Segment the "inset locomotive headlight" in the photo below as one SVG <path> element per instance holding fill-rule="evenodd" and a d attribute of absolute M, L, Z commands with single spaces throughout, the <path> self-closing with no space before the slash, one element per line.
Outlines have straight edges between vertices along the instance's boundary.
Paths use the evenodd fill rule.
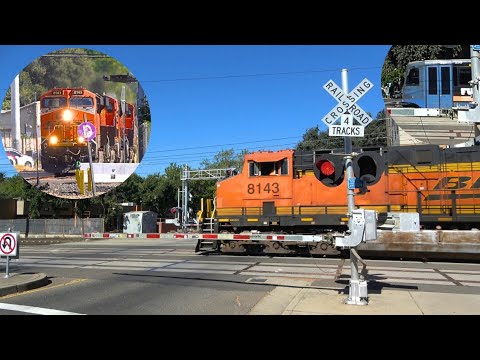
<path fill-rule="evenodd" d="M 49 138 L 49 143 L 52 145 L 54 145 L 58 143 L 58 137 L 54 135 Z"/>
<path fill-rule="evenodd" d="M 81 136 L 80 135 L 77 139 L 77 142 L 80 143 L 84 143 L 85 142 L 85 138 Z"/>
<path fill-rule="evenodd" d="M 73 119 L 73 115 L 71 111 L 68 109 L 66 109 L 63 113 L 63 120 L 66 121 L 71 121 Z"/>

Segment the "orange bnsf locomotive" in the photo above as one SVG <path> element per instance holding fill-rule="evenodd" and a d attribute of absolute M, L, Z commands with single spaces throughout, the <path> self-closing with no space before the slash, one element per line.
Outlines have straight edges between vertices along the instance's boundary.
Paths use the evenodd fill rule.
<path fill-rule="evenodd" d="M 76 161 L 89 162 L 86 138 L 79 135 L 78 130 L 79 125 L 85 121 L 90 122 L 96 128 L 96 136 L 91 142 L 92 162 L 134 162 L 136 152 L 134 136 L 135 109 L 133 105 L 125 103 L 125 114 L 122 114 L 120 101 L 108 95 L 99 95 L 82 88 L 55 88 L 41 95 L 40 100 L 41 122 L 41 159 L 42 167 L 45 171 L 56 174 L 67 172 L 75 167 Z"/>
<path fill-rule="evenodd" d="M 348 229 L 347 182 L 344 176 L 344 155 L 331 150 L 309 151 L 283 150 L 274 152 L 256 152 L 245 156 L 242 173 L 217 182 L 216 207 L 216 231 L 240 232 L 248 230 L 267 232 L 302 233 L 306 234 Z M 433 145 L 420 145 L 400 147 L 357 149 L 353 161 L 353 168 L 356 178 L 368 185 L 360 190 L 356 190 L 355 205 L 364 209 L 376 210 L 379 215 L 379 225 L 389 212 L 419 212 L 420 224 L 426 229 L 461 229 L 480 228 L 480 147 L 444 148 Z"/>

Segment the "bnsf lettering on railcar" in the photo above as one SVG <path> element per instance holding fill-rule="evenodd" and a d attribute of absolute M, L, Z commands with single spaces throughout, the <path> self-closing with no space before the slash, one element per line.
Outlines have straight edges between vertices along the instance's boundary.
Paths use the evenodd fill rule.
<path fill-rule="evenodd" d="M 468 183 L 473 178 L 469 176 L 458 176 L 456 177 L 447 177 L 441 178 L 435 186 L 433 190 L 471 190 L 480 189 L 480 176 L 469 188 Z M 476 193 L 467 192 L 469 193 L 453 194 L 448 194 L 444 195 L 440 194 L 430 194 L 423 199 L 426 201 L 442 200 L 451 199 L 449 200 L 458 199 L 474 199 L 479 197 Z"/>
<path fill-rule="evenodd" d="M 464 189 L 468 187 L 468 182 L 473 178 L 469 176 L 457 176 L 455 177 L 447 177 L 441 178 L 437 184 L 435 185 L 434 190 L 449 189 L 455 190 L 456 189 Z M 480 188 L 480 176 L 473 184 L 470 188 L 475 189 Z"/>

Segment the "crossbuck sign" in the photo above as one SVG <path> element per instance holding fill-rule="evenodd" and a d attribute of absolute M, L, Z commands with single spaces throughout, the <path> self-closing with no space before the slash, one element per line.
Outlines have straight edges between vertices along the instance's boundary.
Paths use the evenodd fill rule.
<path fill-rule="evenodd" d="M 370 90 L 374 85 L 366 78 L 358 85 L 349 94 L 345 94 L 342 90 L 333 80 L 329 80 L 323 87 L 328 93 L 338 101 L 338 103 L 322 120 L 329 128 L 329 136 L 364 136 L 364 127 L 368 125 L 373 119 L 357 104 L 358 100 Z M 353 125 L 353 119 L 356 119 L 360 125 Z M 334 125 L 338 120 L 342 120 L 339 125 Z"/>

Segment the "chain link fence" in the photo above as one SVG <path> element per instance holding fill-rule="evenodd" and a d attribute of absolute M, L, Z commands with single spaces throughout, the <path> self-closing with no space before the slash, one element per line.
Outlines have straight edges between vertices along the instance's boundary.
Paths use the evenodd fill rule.
<path fill-rule="evenodd" d="M 18 232 L 23 234 L 40 235 L 55 235 L 59 236 L 72 235 L 83 235 L 85 233 L 99 232 L 100 234 L 104 232 L 104 218 L 88 218 L 84 219 L 78 218 L 76 219 L 20 219 L 0 220 L 0 232 Z"/>

